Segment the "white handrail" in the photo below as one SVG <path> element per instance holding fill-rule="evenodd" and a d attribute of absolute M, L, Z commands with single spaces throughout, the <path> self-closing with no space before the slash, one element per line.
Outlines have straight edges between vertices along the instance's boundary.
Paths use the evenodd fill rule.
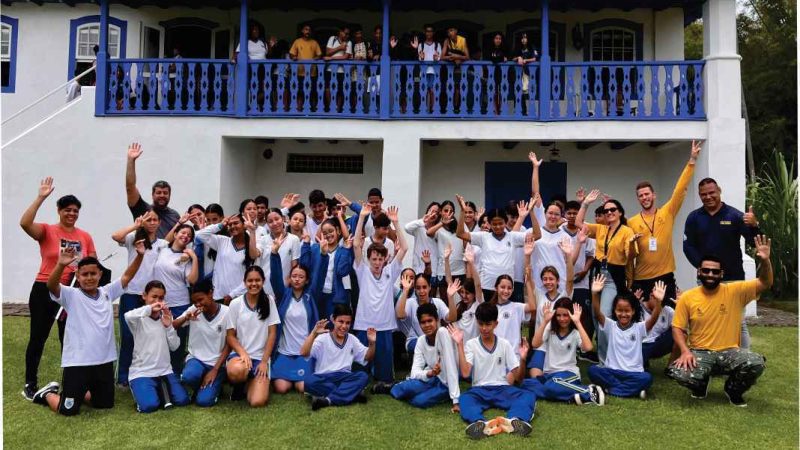
<path fill-rule="evenodd" d="M 28 110 L 40 103 L 49 97 L 53 94 L 60 91 L 73 82 L 78 80 L 87 74 L 95 70 L 95 66 L 93 66 L 88 69 L 75 77 L 69 80 L 65 83 L 52 90 L 40 98 L 23 108 L 17 112 L 6 118 L 0 123 L 4 124 Z"/>

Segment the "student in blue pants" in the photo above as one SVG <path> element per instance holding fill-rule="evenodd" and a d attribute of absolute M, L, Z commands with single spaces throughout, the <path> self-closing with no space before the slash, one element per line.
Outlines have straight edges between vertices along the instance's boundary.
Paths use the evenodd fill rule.
<path fill-rule="evenodd" d="M 312 396 L 312 411 L 329 406 L 345 406 L 354 402 L 366 403 L 367 399 L 362 393 L 368 382 L 368 375 L 362 371 L 351 372 L 353 362 L 365 365 L 374 358 L 376 346 L 376 331 L 373 327 L 366 330 L 369 346 L 365 347 L 361 342 L 349 334 L 353 313 L 347 304 L 336 304 L 333 313 L 333 332 L 327 329 L 328 319 L 319 320 L 305 341 L 300 351 L 301 355 L 315 360 L 313 373 L 306 373 L 304 379 L 304 390 Z"/>
<path fill-rule="evenodd" d="M 321 318 L 330 319 L 334 304 L 350 304 L 350 293 L 344 284 L 345 279 L 350 273 L 353 262 L 353 256 L 351 245 L 348 241 L 349 233 L 346 228 L 343 218 L 339 217 L 325 220 L 320 227 L 321 237 L 317 243 L 311 244 L 312 235 L 301 247 L 300 265 L 310 268 L 313 279 L 322 283 L 319 291 L 314 297 L 317 309 Z"/>
<path fill-rule="evenodd" d="M 543 320 L 536 330 L 532 344 L 533 348 L 541 348 L 545 354 L 542 375 L 534 376 L 539 370 L 532 359 L 529 365 L 531 377 L 522 381 L 522 387 L 536 394 L 537 399 L 545 399 L 554 401 L 573 402 L 579 405 L 592 403 L 602 406 L 604 402 L 604 392 L 595 385 L 584 386 L 581 382 L 580 372 L 577 365 L 576 352 L 579 348 L 582 352 L 589 352 L 594 347 L 580 320 L 582 309 L 579 304 L 573 302 L 568 298 L 564 297 L 557 300 L 552 310 L 548 302 L 544 304 L 542 314 Z"/>
<path fill-rule="evenodd" d="M 479 335 L 464 344 L 462 330 L 451 324 L 448 330 L 458 349 L 459 366 L 462 378 L 472 376 L 472 387 L 460 395 L 460 411 L 462 419 L 469 424 L 465 431 L 469 438 L 480 439 L 490 434 L 496 434 L 503 431 L 523 436 L 529 435 L 532 430 L 530 423 L 534 412 L 536 397 L 534 393 L 512 386 L 520 370 L 520 361 L 510 343 L 494 334 L 497 325 L 498 311 L 496 304 L 482 303 L 477 307 L 475 315 L 478 325 Z M 508 410 L 506 418 L 501 417 L 488 422 L 482 413 L 489 408 Z M 522 346 L 527 353 L 527 342 L 523 340 Z"/>
<path fill-rule="evenodd" d="M 643 369 L 642 342 L 659 318 L 663 299 L 666 291 L 666 284 L 661 281 L 656 282 L 652 290 L 656 302 L 651 315 L 646 322 L 639 321 L 641 313 L 638 300 L 630 293 L 617 295 L 612 304 L 612 318 L 605 317 L 600 308 L 600 297 L 605 281 L 604 275 L 597 275 L 591 284 L 593 308 L 599 327 L 599 332 L 607 335 L 608 348 L 604 366 L 589 366 L 588 373 L 591 380 L 605 389 L 608 394 L 619 397 L 639 397 L 646 400 L 646 391 L 652 383 L 652 375 Z"/>

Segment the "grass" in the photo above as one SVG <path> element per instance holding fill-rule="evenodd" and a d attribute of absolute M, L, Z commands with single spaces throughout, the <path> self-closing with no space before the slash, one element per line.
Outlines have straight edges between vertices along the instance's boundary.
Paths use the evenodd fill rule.
<path fill-rule="evenodd" d="M 243 448 L 255 446 L 274 448 L 491 448 L 499 446 L 550 448 L 590 447 L 600 442 L 602 447 L 633 448 L 796 448 L 798 440 L 798 328 L 751 327 L 754 349 L 767 355 L 768 369 L 747 396 L 749 408 L 731 407 L 722 391 L 722 378 L 713 379 L 708 399 L 701 401 L 690 399 L 688 391 L 662 376 L 664 360 L 654 363 L 655 382 L 648 401 L 612 398 L 603 408 L 538 402 L 532 435 L 528 440 L 505 434 L 473 443 L 464 436 L 464 423 L 443 404 L 428 410 L 419 410 L 385 396 L 371 397 L 368 404 L 326 409 L 312 414 L 308 403 L 298 395 L 272 396 L 268 407 L 258 410 L 224 400 L 216 407 L 203 409 L 193 406 L 145 415 L 137 414 L 129 391 L 118 390 L 114 410 L 94 410 L 85 407 L 79 417 L 69 418 L 57 416 L 44 407 L 28 403 L 20 394 L 23 381 L 24 352 L 27 341 L 29 318 L 5 317 L 3 321 L 3 371 L 4 443 L 10 448 L 115 448 L 194 447 Z M 40 370 L 40 383 L 60 379 L 58 342 L 54 327 Z M 487 411 L 487 417 L 493 417 L 499 411 Z"/>
<path fill-rule="evenodd" d="M 760 300 L 759 299 L 758 306 L 762 306 L 781 310 L 787 312 L 798 314 L 798 301 L 795 297 L 794 299 L 770 299 L 766 301 Z"/>

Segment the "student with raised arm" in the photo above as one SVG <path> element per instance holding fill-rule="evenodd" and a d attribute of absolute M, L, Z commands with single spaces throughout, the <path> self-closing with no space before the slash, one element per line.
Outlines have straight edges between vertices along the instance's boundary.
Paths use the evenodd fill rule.
<path fill-rule="evenodd" d="M 178 376 L 172 370 L 170 362 L 170 353 L 178 349 L 180 340 L 173 326 L 173 315 L 165 301 L 166 289 L 163 283 L 157 280 L 152 280 L 146 285 L 142 297 L 145 305 L 125 313 L 125 319 L 134 337 L 134 353 L 129 375 L 131 391 L 139 413 L 149 413 L 170 405 L 184 406 L 190 403 L 190 399 Z M 163 396 L 162 383 L 166 385 L 167 397 Z"/>
<path fill-rule="evenodd" d="M 448 323 L 455 321 L 456 317 L 456 305 L 454 296 L 460 287 L 460 282 L 456 280 L 448 286 L 447 293 L 448 303 L 446 304 L 441 299 L 431 296 L 431 287 L 427 276 L 418 273 L 413 280 L 401 279 L 402 291 L 395 307 L 397 320 L 407 321 L 408 333 L 406 337 L 406 349 L 409 354 L 413 354 L 418 340 L 423 334 L 416 312 L 419 307 L 426 304 L 432 304 L 437 310 L 437 317 Z M 408 299 L 413 288 L 415 295 Z"/>
<path fill-rule="evenodd" d="M 320 240 L 312 245 L 309 236 L 305 235 L 301 250 L 300 264 L 310 268 L 312 273 L 312 278 L 322 282 L 321 292 L 315 298 L 320 318 L 329 318 L 335 304 L 350 304 L 349 279 L 346 287 L 345 281 L 349 275 L 353 262 L 352 238 L 346 238 L 342 231 L 347 232 L 347 228 L 341 215 L 336 218 L 328 219 L 320 226 L 321 234 Z"/>
<path fill-rule="evenodd" d="M 436 306 L 431 303 L 427 303 L 420 306 L 414 313 L 423 335 L 415 343 L 411 372 L 406 380 L 394 385 L 391 390 L 391 394 L 395 399 L 407 401 L 413 406 L 420 408 L 426 408 L 449 399 L 452 403 L 451 412 L 460 412 L 459 403 L 460 390 L 459 385 L 459 373 L 453 343 L 446 328 L 440 326 L 440 317 Z"/>
<path fill-rule="evenodd" d="M 480 283 L 480 278 L 474 264 L 474 248 L 471 244 L 467 244 L 464 255 L 468 276 L 458 293 L 459 297 L 457 304 L 457 313 L 455 325 L 461 329 L 465 340 L 467 341 L 478 335 L 477 324 L 475 317 L 475 312 L 477 308 L 484 300 L 483 293 Z M 445 273 L 447 273 L 449 265 L 449 255 L 445 255 Z"/>
<path fill-rule="evenodd" d="M 137 178 L 136 173 L 136 160 L 143 154 L 140 143 L 133 142 L 127 149 L 127 160 L 125 180 L 125 187 L 128 207 L 134 219 L 138 218 L 151 209 L 159 218 L 159 226 L 156 234 L 158 238 L 164 238 L 180 218 L 180 213 L 168 207 L 171 195 L 171 187 L 168 182 L 160 180 L 153 184 L 152 191 L 152 204 L 146 203 L 136 185 Z"/>
<path fill-rule="evenodd" d="M 280 240 L 281 244 L 279 252 L 282 269 L 282 274 L 290 274 L 291 269 L 299 265 L 299 261 L 301 253 L 301 246 L 300 239 L 286 230 L 284 216 L 278 208 L 272 208 L 267 215 L 267 220 L 268 232 L 261 236 L 257 244 L 258 249 L 256 263 L 261 267 L 265 274 L 269 275 L 271 264 L 271 249 L 275 240 Z M 277 298 L 279 298 L 271 283 L 266 286 L 267 293 Z"/>
<path fill-rule="evenodd" d="M 516 206 L 509 204 L 506 208 L 506 213 L 508 218 L 507 229 L 511 231 L 528 232 L 533 232 L 533 230 L 529 230 L 523 225 L 527 217 L 530 216 L 531 210 L 536 202 L 536 198 L 531 198 L 530 202 L 522 201 L 518 202 Z M 525 285 L 525 274 L 524 269 L 526 264 L 525 259 L 526 258 L 522 247 L 517 247 L 513 249 L 513 258 L 514 270 L 512 274 L 514 285 L 514 291 L 512 297 L 512 301 L 519 303 L 524 303 Z M 533 228 L 537 228 L 538 232 L 539 225 L 535 216 L 531 216 Z M 541 238 L 541 233 L 539 233 L 537 239 Z"/>
<path fill-rule="evenodd" d="M 416 273 L 420 273 L 424 271 L 424 264 L 422 260 L 422 252 L 428 250 L 431 254 L 431 259 L 436 260 L 438 256 L 438 251 L 437 244 L 433 237 L 428 234 L 428 230 L 438 224 L 440 219 L 440 211 L 441 205 L 437 202 L 431 202 L 426 209 L 426 214 L 420 219 L 415 220 L 406 224 L 404 228 L 406 232 L 414 238 L 414 247 L 413 252 L 412 267 Z M 434 270 L 433 277 L 442 276 L 439 271 Z"/>
<path fill-rule="evenodd" d="M 581 323 L 582 308 L 567 297 L 562 297 L 551 307 L 549 303 L 544 305 L 542 320 L 538 323 L 532 342 L 533 348 L 541 348 L 546 356 L 542 370 L 530 369 L 530 378 L 524 379 L 521 387 L 534 393 L 538 399 L 574 403 L 578 405 L 593 404 L 600 406 L 604 405 L 604 392 L 595 385 L 586 386 L 581 383 L 580 371 L 577 365 L 576 350 L 579 348 L 585 352 L 591 351 L 592 343 Z"/>
<path fill-rule="evenodd" d="M 59 304 L 51 300 L 46 284 L 51 272 L 56 265 L 60 255 L 60 250 L 67 247 L 74 248 L 79 258 L 88 256 L 97 257 L 92 237 L 86 232 L 76 227 L 82 203 L 73 195 L 66 195 L 58 199 L 56 203 L 59 222 L 51 225 L 35 221 L 38 210 L 44 202 L 55 189 L 52 176 L 41 181 L 36 198 L 20 218 L 20 225 L 24 232 L 38 243 L 41 257 L 41 263 L 30 292 L 28 304 L 31 318 L 29 338 L 25 355 L 25 384 L 22 394 L 29 402 L 38 389 L 38 370 L 44 348 L 59 309 Z M 61 282 L 67 284 L 77 266 L 70 265 L 64 269 Z M 58 320 L 58 334 L 63 348 L 63 336 L 65 324 L 64 320 Z"/>
<path fill-rule="evenodd" d="M 66 416 L 79 415 L 81 403 L 88 402 L 95 408 L 113 408 L 115 389 L 113 363 L 117 357 L 114 331 L 113 300 L 120 297 L 139 268 L 145 250 L 143 240 L 136 243 L 137 255 L 120 278 L 102 287 L 98 286 L 102 272 L 100 262 L 94 257 L 88 256 L 78 260 L 80 254 L 75 247 L 64 247 L 48 279 L 46 286 L 52 299 L 64 308 L 69 316 L 65 331 L 61 362 L 63 370 L 61 392 L 59 396 L 59 383 L 51 382 L 35 393 L 32 400 L 38 404 L 47 405 L 53 411 Z M 77 262 L 76 281 L 77 287 L 70 287 L 61 284 L 64 269 Z"/>
<path fill-rule="evenodd" d="M 226 376 L 225 363 L 231 350 L 226 341 L 228 307 L 213 301 L 213 287 L 209 278 L 198 282 L 191 287 L 191 300 L 193 304 L 179 317 L 173 321 L 173 326 L 178 329 L 189 327 L 188 353 L 181 377 L 181 382 L 194 391 L 193 397 L 198 407 L 211 407 L 217 403 Z"/>
<path fill-rule="evenodd" d="M 532 314 L 536 312 L 536 303 L 530 265 L 530 256 L 534 249 L 533 235 L 526 235 L 523 249 L 525 257 L 524 275 L 527 294 L 525 303 L 512 302 L 511 297 L 513 290 L 513 284 L 510 275 L 500 275 L 495 284 L 495 293 L 489 302 L 497 307 L 499 313 L 495 333 L 499 337 L 503 338 L 509 342 L 520 342 L 522 325 L 530 321 Z M 516 345 L 513 350 L 518 351 Z"/>
<path fill-rule="evenodd" d="M 606 285 L 602 291 L 600 307 L 605 316 L 610 316 L 613 310 L 612 305 L 617 295 L 628 292 L 630 285 L 630 276 L 636 254 L 635 242 L 637 237 L 633 230 L 627 226 L 623 208 L 619 200 L 609 199 L 603 203 L 604 224 L 585 224 L 588 228 L 588 237 L 596 239 L 596 260 L 594 265 L 596 272 L 603 275 Z M 575 221 L 576 227 L 583 228 L 585 216 L 589 206 L 600 197 L 600 191 L 595 189 L 590 192 L 584 199 Z M 599 333 L 597 341 L 598 345 L 598 355 L 601 365 L 605 360 L 607 345 L 605 333 Z M 597 319 L 595 314 L 595 323 Z"/>
<path fill-rule="evenodd" d="M 579 246 L 579 252 L 573 268 L 574 272 L 572 300 L 581 306 L 585 312 L 581 317 L 582 324 L 591 340 L 594 335 L 594 322 L 591 305 L 591 292 L 589 286 L 589 273 L 594 263 L 596 243 L 595 239 L 587 237 L 583 243 L 579 239 L 581 229 L 575 225 L 575 220 L 580 209 L 584 195 L 577 196 L 579 200 L 568 201 L 565 205 L 565 217 L 566 221 L 561 227 L 570 238 L 573 245 Z M 586 354 L 580 350 L 577 358 L 594 362 L 598 362 L 595 350 Z M 580 188 L 577 194 L 581 194 L 584 190 Z"/>
<path fill-rule="evenodd" d="M 214 288 L 215 301 L 222 302 L 227 305 L 236 297 L 242 294 L 245 290 L 242 281 L 246 269 L 252 265 L 259 254 L 256 243 L 255 232 L 255 224 L 244 218 L 241 214 L 226 217 L 220 224 L 212 224 L 197 232 L 196 238 L 216 252 L 216 256 L 212 281 Z M 223 230 L 227 230 L 228 236 L 220 234 Z M 245 230 L 245 221 L 249 224 L 249 230 Z"/>
<path fill-rule="evenodd" d="M 372 212 L 372 205 L 366 203 L 360 211 L 354 239 L 354 253 L 355 257 L 354 268 L 359 285 L 359 294 L 358 307 L 353 328 L 362 344 L 367 344 L 367 329 L 372 328 L 377 329 L 375 359 L 372 363 L 371 371 L 375 380 L 374 389 L 381 390 L 394 382 L 392 333 L 397 327 L 394 308 L 394 286 L 403 269 L 402 261 L 407 249 L 404 233 L 397 233 L 397 247 L 395 257 L 386 267 L 387 251 L 383 244 L 373 243 L 366 250 L 366 260 L 362 248 L 364 244 L 363 225 L 366 218 Z M 388 207 L 387 215 L 396 228 L 399 229 L 397 207 Z"/>
<path fill-rule="evenodd" d="M 169 246 L 168 240 L 157 238 L 157 232 L 160 222 L 158 217 L 153 211 L 146 211 L 143 215 L 137 218 L 131 225 L 118 230 L 112 234 L 111 238 L 121 246 L 126 248 L 129 263 L 137 257 L 138 253 L 134 243 L 144 240 L 145 252 L 141 266 L 121 297 L 119 301 L 119 327 L 120 337 L 119 360 L 117 366 L 117 383 L 124 387 L 128 386 L 129 379 L 128 375 L 133 356 L 134 341 L 133 336 L 124 317 L 127 312 L 142 306 L 142 300 L 145 286 L 150 280 L 157 279 L 154 275 L 155 266 L 161 251 Z"/>
<path fill-rule="evenodd" d="M 311 370 L 310 362 L 301 356 L 300 351 L 303 343 L 319 320 L 319 313 L 317 309 L 317 300 L 321 295 L 324 274 L 317 272 L 313 276 L 308 266 L 300 264 L 292 268 L 289 277 L 289 284 L 287 288 L 281 261 L 280 250 L 286 235 L 273 240 L 270 255 L 270 280 L 278 302 L 278 311 L 280 319 L 277 329 L 277 347 L 273 355 L 271 376 L 276 393 L 285 394 L 293 388 L 302 393 L 304 389 L 303 375 Z M 322 240 L 321 245 L 321 264 L 327 264 L 327 241 Z"/>
<path fill-rule="evenodd" d="M 450 262 L 451 276 L 459 280 L 462 284 L 466 278 L 466 271 L 463 259 L 463 251 L 465 244 L 458 237 L 456 233 L 457 221 L 454 216 L 455 212 L 455 206 L 451 201 L 447 200 L 442 202 L 441 211 L 441 221 L 427 230 L 427 235 L 434 238 L 436 245 L 438 258 L 436 264 L 436 271 L 439 275 L 438 280 L 433 284 L 439 286 L 439 295 L 444 296 L 451 281 L 444 282 L 444 261 L 443 254 L 446 248 L 450 249 L 451 257 Z M 465 214 L 469 206 L 465 207 Z"/>
<path fill-rule="evenodd" d="M 349 332 L 353 314 L 348 304 L 336 304 L 333 313 L 333 331 L 328 330 L 328 320 L 324 319 L 319 321 L 304 342 L 300 351 L 301 355 L 315 359 L 314 372 L 306 372 L 304 379 L 305 391 L 312 395 L 312 410 L 315 411 L 328 406 L 345 406 L 355 402 L 366 403 L 367 399 L 363 392 L 369 380 L 367 373 L 362 371 L 351 371 L 354 362 L 365 366 L 375 358 L 377 333 L 373 327 L 366 330 L 368 345 L 364 346 L 358 339 L 354 339 Z"/>
<path fill-rule="evenodd" d="M 675 263 L 674 254 L 672 246 L 674 222 L 686 196 L 688 185 L 693 176 L 696 162 L 702 148 L 702 141 L 692 140 L 690 157 L 679 178 L 670 199 L 659 208 L 656 204 L 657 199 L 652 184 L 645 180 L 636 185 L 637 197 L 642 210 L 628 220 L 628 225 L 638 236 L 637 243 L 639 250 L 634 267 L 633 278 L 634 290 L 638 287 L 644 291 L 644 298 L 649 298 L 651 289 L 656 281 L 663 281 L 667 284 L 666 300 L 671 303 L 676 298 Z"/>
<path fill-rule="evenodd" d="M 532 430 L 530 423 L 534 413 L 536 398 L 533 393 L 513 386 L 519 371 L 524 370 L 524 364 L 520 360 L 512 344 L 496 335 L 494 331 L 497 326 L 498 310 L 496 306 L 490 303 L 481 303 L 475 312 L 480 335 L 464 343 L 462 330 L 451 324 L 448 330 L 457 347 L 460 375 L 465 378 L 472 377 L 472 387 L 460 395 L 460 412 L 462 419 L 469 424 L 465 431 L 469 438 L 478 439 L 485 437 L 488 430 L 495 429 L 494 434 L 504 431 L 524 436 L 529 435 Z M 487 422 L 482 412 L 489 408 L 507 410 L 506 418 L 500 418 Z M 527 348 L 527 342 L 523 340 L 519 346 Z M 520 354 L 528 351 L 520 349 Z"/>
<path fill-rule="evenodd" d="M 605 286 L 604 274 L 596 275 L 592 285 L 592 297 L 594 313 L 599 325 L 598 332 L 607 336 L 608 348 L 604 364 L 590 366 L 588 372 L 590 379 L 604 389 L 608 394 L 619 397 L 637 397 L 646 400 L 646 391 L 652 383 L 652 375 L 644 370 L 642 350 L 642 342 L 658 320 L 666 287 L 662 280 L 655 283 L 653 293 L 657 301 L 652 315 L 645 321 L 640 321 L 641 313 L 638 300 L 631 293 L 617 294 L 613 300 L 611 317 L 606 317 L 600 307 L 600 295 Z"/>

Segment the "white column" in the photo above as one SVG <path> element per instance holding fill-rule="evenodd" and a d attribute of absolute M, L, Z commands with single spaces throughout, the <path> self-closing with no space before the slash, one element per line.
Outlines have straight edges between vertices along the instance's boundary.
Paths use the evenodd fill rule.
<path fill-rule="evenodd" d="M 405 135 L 397 130 L 393 133 L 387 133 L 383 141 L 382 184 L 381 188 L 384 199 L 384 207 L 395 206 L 399 207 L 399 220 L 401 227 L 416 218 L 419 210 L 421 178 L 421 141 L 419 136 L 413 135 Z M 411 249 L 413 249 L 413 238 L 406 234 L 406 239 Z M 407 266 L 411 261 L 411 250 L 406 259 Z"/>

